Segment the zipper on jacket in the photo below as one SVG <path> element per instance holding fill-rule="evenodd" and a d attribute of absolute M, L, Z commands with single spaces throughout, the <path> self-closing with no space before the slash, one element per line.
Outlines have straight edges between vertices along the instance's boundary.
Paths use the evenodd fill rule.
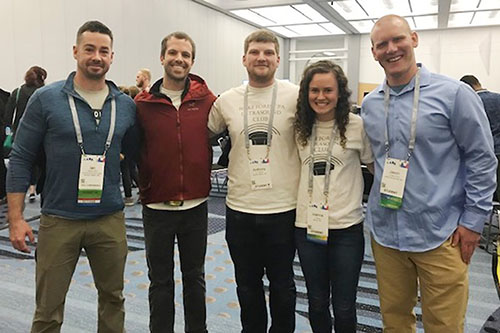
<path fill-rule="evenodd" d="M 181 130 L 180 125 L 181 127 L 180 116 L 180 110 L 182 103 L 182 101 L 180 105 L 179 104 L 179 109 L 176 110 L 177 124 L 177 130 L 178 140 L 179 152 L 180 180 L 181 192 L 180 190 L 181 195 L 180 200 L 184 200 L 183 195 L 184 188 L 183 161 L 182 147 Z"/>

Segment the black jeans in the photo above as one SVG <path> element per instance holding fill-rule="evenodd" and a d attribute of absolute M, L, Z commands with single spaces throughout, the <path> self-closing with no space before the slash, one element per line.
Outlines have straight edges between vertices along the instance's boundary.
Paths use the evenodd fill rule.
<path fill-rule="evenodd" d="M 311 242 L 306 239 L 307 232 L 305 228 L 296 228 L 295 237 L 301 265 L 306 283 L 309 307 L 309 320 L 314 333 L 332 333 L 332 320 L 329 308 L 330 304 L 330 294 L 334 315 L 334 326 L 335 332 L 350 333 L 355 333 L 357 324 L 356 307 L 356 299 L 357 289 L 361 267 L 364 255 L 364 245 L 363 224 L 361 223 L 345 229 L 329 230 L 328 241 L 326 245 Z"/>
<path fill-rule="evenodd" d="M 122 179 L 122 183 L 124 190 L 125 197 L 129 198 L 132 197 L 132 187 L 130 171 L 129 166 L 127 159 L 123 159 L 125 160 L 120 161 L 120 167 Z"/>
<path fill-rule="evenodd" d="M 295 255 L 294 234 L 295 210 L 274 214 L 251 214 L 235 211 L 226 206 L 226 238 L 235 270 L 238 297 L 241 308 L 241 314 L 242 332 L 249 333 L 267 332 L 267 310 L 262 279 L 265 272 L 269 282 L 271 325 L 269 332 L 283 333 L 294 332 L 295 326 L 295 307 L 296 293 L 293 270 L 293 260 Z"/>
<path fill-rule="evenodd" d="M 176 236 L 178 246 L 182 276 L 185 332 L 207 332 L 205 299 L 206 289 L 204 275 L 204 266 L 207 242 L 207 202 L 189 210 L 179 211 L 154 210 L 143 206 L 143 217 L 148 273 L 150 282 L 149 293 L 150 319 L 150 331 L 155 333 L 164 332 L 174 332 L 174 319 L 175 315 L 174 298 L 174 245 Z"/>

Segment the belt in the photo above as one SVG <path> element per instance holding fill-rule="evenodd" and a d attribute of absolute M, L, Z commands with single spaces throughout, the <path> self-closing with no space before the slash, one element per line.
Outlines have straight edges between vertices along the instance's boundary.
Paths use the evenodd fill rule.
<path fill-rule="evenodd" d="M 166 201 L 164 202 L 166 205 L 178 207 L 183 206 L 184 201 L 180 200 L 169 200 L 171 201 Z"/>

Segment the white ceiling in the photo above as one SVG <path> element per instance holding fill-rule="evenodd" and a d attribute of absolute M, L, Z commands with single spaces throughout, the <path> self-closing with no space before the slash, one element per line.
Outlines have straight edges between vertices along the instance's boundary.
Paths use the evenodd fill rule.
<path fill-rule="evenodd" d="M 495 25 L 500 25 L 500 0 L 332 0 L 217 0 L 192 0 L 225 13 L 248 23 L 261 27 L 265 27 L 274 31 L 282 36 L 291 38 L 326 35 L 335 35 L 369 33 L 376 19 L 388 14 L 395 14 L 406 17 L 412 28 L 416 30 L 441 29 L 460 27 Z"/>

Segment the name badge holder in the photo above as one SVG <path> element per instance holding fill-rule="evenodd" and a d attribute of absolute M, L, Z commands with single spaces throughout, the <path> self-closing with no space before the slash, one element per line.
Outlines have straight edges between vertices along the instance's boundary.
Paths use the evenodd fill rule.
<path fill-rule="evenodd" d="M 380 187 L 380 205 L 385 208 L 398 209 L 402 206 L 403 198 L 407 175 L 409 168 L 409 161 L 415 147 L 416 133 L 416 126 L 420 89 L 420 67 L 416 74 L 415 80 L 414 97 L 413 101 L 411 125 L 407 158 L 403 160 L 389 157 L 390 148 L 388 132 L 388 119 L 390 99 L 389 87 L 386 83 L 384 90 L 384 105 L 386 122 L 385 127 L 385 145 L 386 157 Z"/>
<path fill-rule="evenodd" d="M 307 240 L 320 244 L 326 245 L 328 243 L 329 223 L 329 211 L 328 202 L 331 164 L 329 160 L 332 153 L 335 134 L 335 126 L 333 127 L 327 152 L 325 170 L 323 194 L 324 198 L 323 203 L 317 203 L 313 202 L 313 184 L 315 156 L 316 130 L 316 126 L 314 123 L 311 134 L 310 153 L 311 158 L 309 166 L 308 188 L 309 202 L 307 213 Z"/>
<path fill-rule="evenodd" d="M 251 184 L 251 190 L 258 190 L 271 189 L 272 187 L 271 166 L 269 156 L 272 139 L 273 125 L 273 120 L 276 107 L 277 89 L 277 82 L 275 82 L 273 86 L 272 95 L 271 106 L 269 114 L 269 118 L 267 132 L 267 137 L 266 154 L 264 158 L 252 158 L 249 134 L 248 115 L 248 84 L 246 87 L 244 98 L 244 124 L 245 146 L 247 153 Z"/>
<path fill-rule="evenodd" d="M 82 134 L 75 103 L 73 96 L 68 95 L 68 98 L 75 130 L 77 141 L 81 151 L 81 157 L 78 184 L 78 189 L 77 204 L 81 206 L 98 206 L 101 202 L 104 180 L 106 154 L 111 145 L 115 127 L 116 119 L 116 103 L 115 98 L 112 99 L 111 104 L 111 119 L 110 126 L 103 154 L 99 155 L 86 154 L 84 150 Z"/>

